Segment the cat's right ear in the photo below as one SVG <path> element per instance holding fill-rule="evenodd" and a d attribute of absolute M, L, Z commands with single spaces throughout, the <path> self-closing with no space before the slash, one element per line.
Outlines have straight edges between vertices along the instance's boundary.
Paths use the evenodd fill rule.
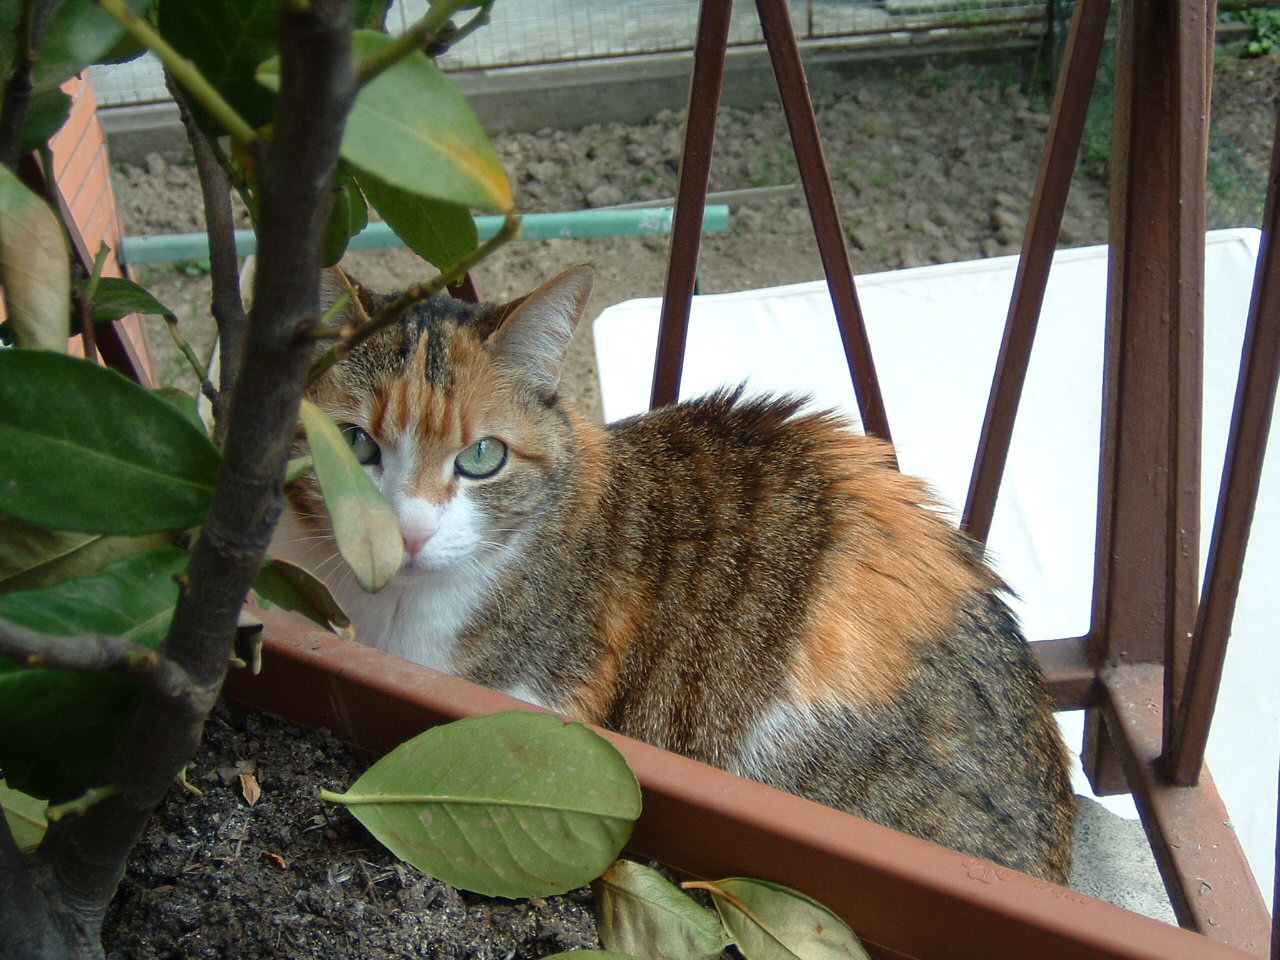
<path fill-rule="evenodd" d="M 583 317 L 594 279 L 594 268 L 585 264 L 567 270 L 519 301 L 505 315 L 487 341 L 494 354 L 530 377 L 538 389 L 547 394 L 554 394 L 559 384 L 564 357 L 572 334 Z"/>

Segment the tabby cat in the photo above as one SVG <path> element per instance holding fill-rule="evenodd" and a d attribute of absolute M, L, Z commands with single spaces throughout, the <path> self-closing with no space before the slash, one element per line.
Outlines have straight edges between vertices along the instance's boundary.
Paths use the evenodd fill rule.
<path fill-rule="evenodd" d="M 435 297 L 362 345 L 311 389 L 310 396 L 341 425 L 356 455 L 390 500 L 400 521 L 405 554 L 401 573 L 379 594 L 364 594 L 336 553 L 314 480 L 294 483 L 277 547 L 325 576 L 365 643 L 925 838 L 1061 883 L 1067 872 L 1075 807 L 1050 698 L 994 576 L 974 545 L 939 517 L 922 482 L 894 470 L 888 444 L 852 432 L 834 413 L 803 413 L 798 399 L 742 399 L 740 391 L 720 393 L 601 427 L 585 419 L 557 395 L 563 355 L 587 302 L 593 273 L 584 265 L 570 270 L 518 301 L 497 307 Z M 359 325 L 389 298 L 361 292 L 345 320 Z"/>

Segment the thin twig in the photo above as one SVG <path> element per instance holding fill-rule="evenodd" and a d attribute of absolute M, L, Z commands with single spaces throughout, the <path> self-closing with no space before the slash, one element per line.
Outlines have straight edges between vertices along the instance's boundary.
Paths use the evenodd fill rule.
<path fill-rule="evenodd" d="M 110 247 L 102 243 L 94 261 L 90 275 L 87 280 L 83 295 L 78 298 L 78 304 L 85 357 L 95 362 L 98 358 L 95 323 L 92 315 L 101 274 L 106 258 L 110 252 Z"/>
<path fill-rule="evenodd" d="M 347 356 L 362 343 L 375 334 L 397 322 L 411 306 L 445 289 L 449 285 L 459 280 L 474 266 L 486 258 L 495 250 L 516 236 L 519 230 L 519 218 L 512 213 L 508 213 L 501 228 L 491 237 L 466 256 L 426 283 L 414 283 L 398 296 L 381 307 L 369 322 L 332 347 L 313 364 L 308 374 L 308 384 L 313 383 L 333 366 Z"/>
<path fill-rule="evenodd" d="M 207 367 L 200 361 L 193 348 L 180 332 L 178 318 L 172 314 L 164 314 L 163 317 L 172 340 L 198 380 L 201 392 L 216 408 L 218 401 L 218 392 L 210 381 Z"/>
<path fill-rule="evenodd" d="M 205 212 L 206 228 L 210 254 L 211 310 L 218 332 L 220 375 L 216 391 L 208 381 L 208 373 L 201 374 L 202 390 L 210 399 L 214 416 L 214 439 L 220 442 L 225 432 L 224 402 L 233 392 L 238 374 L 248 330 L 248 319 L 244 306 L 239 274 L 239 260 L 235 247 L 235 223 L 230 194 L 231 184 L 227 171 L 227 160 L 221 150 L 204 136 L 171 74 L 165 79 L 174 96 L 195 159 Z"/>
<path fill-rule="evenodd" d="M 461 27 L 445 28 L 439 34 L 434 45 L 426 50 L 428 56 L 434 58 L 442 55 L 478 29 L 490 23 L 490 14 L 495 0 L 488 0 L 479 7 L 474 15 Z"/>
<path fill-rule="evenodd" d="M 429 8 L 424 17 L 386 45 L 363 59 L 356 66 L 356 80 L 358 86 L 364 86 L 380 74 L 414 52 L 421 50 L 436 40 L 440 33 L 445 29 L 452 14 L 466 5 L 469 0 L 442 0 Z"/>
<path fill-rule="evenodd" d="M 55 669 L 79 672 L 105 672 L 124 673 L 135 677 L 154 695 L 168 699 L 186 698 L 192 690 L 192 680 L 184 669 L 155 650 L 126 638 L 90 633 L 62 636 L 47 634 L 0 617 L 0 655 L 31 669 Z"/>

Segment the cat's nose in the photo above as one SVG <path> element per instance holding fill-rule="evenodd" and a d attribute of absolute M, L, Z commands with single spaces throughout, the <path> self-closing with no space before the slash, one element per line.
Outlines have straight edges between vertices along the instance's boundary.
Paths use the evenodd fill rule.
<path fill-rule="evenodd" d="M 411 557 L 416 555 L 423 545 L 431 537 L 428 535 L 414 535 L 402 534 L 402 539 L 405 551 Z"/>

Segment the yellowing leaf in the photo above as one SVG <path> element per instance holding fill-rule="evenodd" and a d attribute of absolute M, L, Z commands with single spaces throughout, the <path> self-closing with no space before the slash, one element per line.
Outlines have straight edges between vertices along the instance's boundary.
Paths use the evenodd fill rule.
<path fill-rule="evenodd" d="M 718 919 L 680 890 L 656 870 L 628 860 L 618 860 L 591 885 L 597 909 L 597 927 L 601 942 L 610 951 L 661 960 L 707 960 L 720 954 L 728 940 Z"/>
<path fill-rule="evenodd" d="M 362 587 L 369 592 L 376 592 L 386 585 L 398 571 L 403 560 L 403 543 L 397 520 L 388 502 L 356 459 L 337 426 L 318 406 L 303 399 L 301 417 L 315 463 L 315 470 L 331 520 L 336 544 Z"/>
<path fill-rule="evenodd" d="M 70 328 L 70 280 L 67 245 L 58 219 L 46 203 L 23 184 L 8 168 L 0 166 L 0 274 L 9 316 L 18 344 L 25 347 L 65 352 Z"/>
<path fill-rule="evenodd" d="M 361 88 L 348 118 L 341 147 L 341 157 L 362 171 L 373 174 L 390 186 L 414 194 L 464 206 L 506 212 L 514 207 L 511 187 L 502 166 L 478 119 L 452 81 L 423 53 L 415 51 Z M 352 50 L 357 58 L 366 57 L 393 41 L 389 36 L 374 31 L 355 31 Z M 275 58 L 259 66 L 257 80 L 275 91 L 279 86 L 279 62 Z"/>
<path fill-rule="evenodd" d="M 239 784 L 243 798 L 249 806 L 254 806 L 260 798 L 261 794 L 261 790 L 256 777 L 251 774 L 243 773 L 238 776 Z"/>
<path fill-rule="evenodd" d="M 688 882 L 684 887 L 704 889 L 710 892 L 725 928 L 746 960 L 871 960 L 857 938 L 844 921 L 820 903 L 788 887 L 760 880 L 741 878 L 731 878 L 712 882 Z"/>
<path fill-rule="evenodd" d="M 51 531 L 0 515 L 0 593 L 31 589 L 94 573 L 102 567 L 148 548 L 165 545 L 173 540 L 172 534 L 156 534 L 139 537 L 112 536 Z"/>

